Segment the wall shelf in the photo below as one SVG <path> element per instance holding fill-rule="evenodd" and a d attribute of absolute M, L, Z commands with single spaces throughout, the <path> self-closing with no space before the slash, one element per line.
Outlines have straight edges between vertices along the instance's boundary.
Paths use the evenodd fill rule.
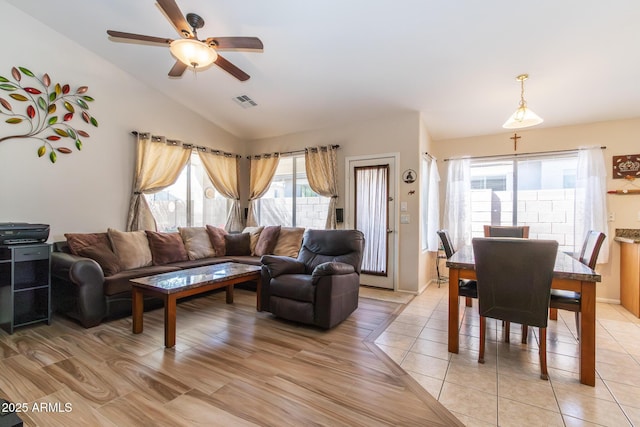
<path fill-rule="evenodd" d="M 640 189 L 623 189 L 619 190 L 611 190 L 607 191 L 608 194 L 627 195 L 636 194 L 640 194 Z"/>

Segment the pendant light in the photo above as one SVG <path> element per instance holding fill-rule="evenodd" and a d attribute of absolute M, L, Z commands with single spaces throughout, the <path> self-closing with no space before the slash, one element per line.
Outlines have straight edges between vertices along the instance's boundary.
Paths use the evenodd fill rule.
<path fill-rule="evenodd" d="M 503 125 L 502 127 L 508 129 L 515 129 L 528 127 L 537 125 L 543 122 L 543 119 L 536 114 L 527 107 L 524 97 L 524 81 L 529 78 L 528 74 L 522 74 L 516 77 L 516 80 L 520 82 L 521 86 L 521 97 L 518 109 L 511 116 Z"/>

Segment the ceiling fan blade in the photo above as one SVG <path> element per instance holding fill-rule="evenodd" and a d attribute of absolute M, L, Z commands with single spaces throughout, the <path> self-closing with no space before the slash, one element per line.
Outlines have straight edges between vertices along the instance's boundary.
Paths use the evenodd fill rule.
<path fill-rule="evenodd" d="M 181 35 L 186 38 L 193 38 L 194 36 L 191 28 L 180 9 L 174 0 L 157 0 L 157 2 L 171 21 Z"/>
<path fill-rule="evenodd" d="M 168 38 L 164 38 L 149 36 L 130 33 L 111 30 L 107 30 L 108 35 L 113 37 L 127 39 L 143 41 L 154 43 L 165 44 L 170 44 L 173 40 Z"/>
<path fill-rule="evenodd" d="M 241 81 L 249 80 L 250 76 L 233 64 L 221 56 L 219 55 L 214 63 Z"/>
<path fill-rule="evenodd" d="M 168 74 L 171 77 L 180 77 L 184 73 L 188 66 L 180 61 L 176 61 L 176 62 Z"/>
<path fill-rule="evenodd" d="M 206 39 L 206 43 L 212 45 L 217 49 L 235 49 L 258 50 L 263 50 L 263 44 L 259 38 L 255 37 L 211 37 Z"/>

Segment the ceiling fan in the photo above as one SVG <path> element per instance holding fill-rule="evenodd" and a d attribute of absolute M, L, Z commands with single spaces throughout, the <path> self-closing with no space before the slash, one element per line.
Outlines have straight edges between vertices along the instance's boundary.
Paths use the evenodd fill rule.
<path fill-rule="evenodd" d="M 188 67 L 193 67 L 194 71 L 214 63 L 241 81 L 249 80 L 250 76 L 239 68 L 218 54 L 217 50 L 229 50 L 238 49 L 252 51 L 262 51 L 263 45 L 258 37 L 210 37 L 204 40 L 199 40 L 196 31 L 204 26 L 204 20 L 198 15 L 194 13 L 188 13 L 185 17 L 174 0 L 157 0 L 158 4 L 177 29 L 182 38 L 175 40 L 168 38 L 155 37 L 111 30 L 106 30 L 111 37 L 168 45 L 172 54 L 178 59 L 167 75 L 174 77 L 180 77 Z"/>

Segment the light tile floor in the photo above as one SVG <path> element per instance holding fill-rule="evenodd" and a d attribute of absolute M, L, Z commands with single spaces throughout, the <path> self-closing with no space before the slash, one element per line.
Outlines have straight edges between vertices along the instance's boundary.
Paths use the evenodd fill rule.
<path fill-rule="evenodd" d="M 476 301 L 471 309 L 464 307 L 464 300 L 460 298 L 462 319 L 459 355 L 447 352 L 447 330 L 448 294 L 447 287 L 432 285 L 413 300 L 377 340 L 376 344 L 462 421 L 466 426 L 640 426 L 640 321 L 621 306 L 601 303 L 597 303 L 596 362 L 596 387 L 581 385 L 578 378 L 578 343 L 575 337 L 575 318 L 573 312 L 559 311 L 559 321 L 549 321 L 547 332 L 547 351 L 549 382 L 539 379 L 538 338 L 537 328 L 529 328 L 529 344 L 520 344 L 521 328 L 517 325 L 511 325 L 511 343 L 504 343 L 499 322 L 488 318 L 488 327 L 485 364 L 478 364 L 479 324 Z"/>

